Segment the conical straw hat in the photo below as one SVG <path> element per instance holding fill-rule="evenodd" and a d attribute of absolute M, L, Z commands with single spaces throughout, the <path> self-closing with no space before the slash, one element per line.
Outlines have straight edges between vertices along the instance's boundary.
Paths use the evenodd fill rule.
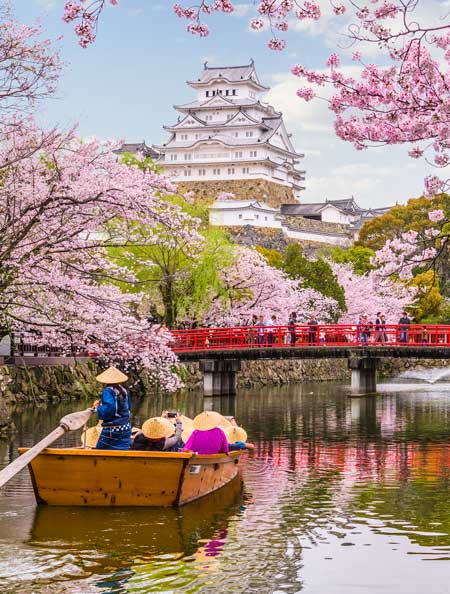
<path fill-rule="evenodd" d="M 106 384 L 118 384 L 124 382 L 128 379 L 128 376 L 123 373 L 119 370 L 113 366 L 111 366 L 96 377 L 96 381 Z"/>
<path fill-rule="evenodd" d="M 84 431 L 81 435 L 81 444 L 89 448 L 95 448 L 97 444 L 100 434 L 102 430 L 102 426 L 100 423 L 95 426 L 89 428 Z"/>
<path fill-rule="evenodd" d="M 189 426 L 183 429 L 181 437 L 182 437 L 182 441 L 183 441 L 185 445 L 195 430 L 194 426 L 192 425 L 193 426 Z"/>
<path fill-rule="evenodd" d="M 247 439 L 247 433 L 242 427 L 232 426 L 224 430 L 228 443 L 232 444 L 238 441 L 246 443 Z"/>
<path fill-rule="evenodd" d="M 170 436 L 174 434 L 174 427 L 172 423 L 167 419 L 163 417 L 156 417 L 146 420 L 142 426 L 142 431 L 147 438 L 154 439 L 159 439 Z"/>
<path fill-rule="evenodd" d="M 194 428 L 199 430 L 204 431 L 210 430 L 220 426 L 221 421 L 225 419 L 219 413 L 212 411 L 204 411 L 198 415 L 194 418 L 193 423 Z"/>
<path fill-rule="evenodd" d="M 231 422 L 223 416 L 221 414 L 221 419 L 219 425 L 219 427 L 223 429 L 224 430 L 233 426 Z"/>

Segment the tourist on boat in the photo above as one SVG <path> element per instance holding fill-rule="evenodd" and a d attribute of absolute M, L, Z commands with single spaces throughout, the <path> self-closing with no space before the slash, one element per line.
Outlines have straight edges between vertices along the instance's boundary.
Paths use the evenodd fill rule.
<path fill-rule="evenodd" d="M 144 422 L 142 429 L 136 436 L 131 447 L 132 450 L 165 452 L 170 451 L 178 451 L 178 446 L 180 445 L 183 426 L 180 416 L 175 417 L 175 428 L 169 418 L 163 416 L 151 418 Z"/>
<path fill-rule="evenodd" d="M 97 381 L 104 384 L 100 400 L 96 400 L 93 405 L 97 412 L 99 419 L 103 421 L 102 429 L 95 449 L 114 449 L 125 450 L 130 448 L 131 426 L 130 421 L 131 403 L 129 393 L 121 384 L 129 378 L 115 367 L 111 366 L 96 377 Z"/>
<path fill-rule="evenodd" d="M 241 427 L 234 425 L 225 430 L 225 434 L 229 445 L 229 451 L 241 450 L 246 449 L 254 449 L 254 444 L 247 442 L 247 432 Z"/>
<path fill-rule="evenodd" d="M 178 451 L 182 450 L 187 440 L 183 439 L 183 433 L 189 429 L 193 430 L 193 420 L 190 418 L 178 412 L 171 412 L 166 410 L 162 412 L 161 416 L 169 419 L 175 428 L 177 421 L 181 421 L 182 425 L 182 436 L 179 440 L 175 445 L 168 449 L 168 451 Z"/>
<path fill-rule="evenodd" d="M 195 417 L 193 421 L 194 430 L 187 441 L 184 450 L 192 451 L 198 454 L 206 455 L 224 453 L 228 453 L 229 449 L 227 439 L 224 432 L 219 426 L 223 421 L 223 417 L 219 413 L 212 411 L 204 411 Z"/>

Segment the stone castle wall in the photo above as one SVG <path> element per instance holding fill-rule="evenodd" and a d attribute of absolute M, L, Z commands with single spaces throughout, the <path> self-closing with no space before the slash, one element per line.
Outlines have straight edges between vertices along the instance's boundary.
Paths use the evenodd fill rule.
<path fill-rule="evenodd" d="M 285 215 L 283 218 L 286 225 L 293 229 L 312 231 L 324 233 L 338 233 L 346 236 L 349 232 L 348 227 L 339 223 L 324 222 L 319 220 L 309 219 L 301 216 Z"/>
<path fill-rule="evenodd" d="M 181 182 L 177 183 L 180 192 L 184 192 L 193 191 L 197 202 L 208 205 L 212 204 L 216 199 L 220 192 L 229 192 L 235 195 L 236 200 L 257 200 L 265 202 L 274 208 L 279 208 L 281 204 L 298 203 L 294 198 L 292 189 L 260 178 L 260 179 L 240 179 L 229 180 Z"/>

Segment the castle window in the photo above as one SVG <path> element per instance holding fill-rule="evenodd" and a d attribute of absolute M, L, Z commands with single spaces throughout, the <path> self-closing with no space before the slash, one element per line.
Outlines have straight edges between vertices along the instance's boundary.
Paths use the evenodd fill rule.
<path fill-rule="evenodd" d="M 198 172 L 199 176 L 205 176 L 206 174 L 206 170 L 204 169 L 199 169 Z"/>
<path fill-rule="evenodd" d="M 257 151 L 250 151 L 250 157 L 255 158 L 253 157 L 257 157 Z"/>
<path fill-rule="evenodd" d="M 226 93 L 226 96 L 229 96 L 229 91 L 227 88 L 225 95 Z"/>
<path fill-rule="evenodd" d="M 214 168 L 213 171 L 213 175 L 219 175 L 221 174 L 221 170 L 219 169 Z"/>
<path fill-rule="evenodd" d="M 185 178 L 187 176 L 191 176 L 191 171 L 190 169 L 186 169 L 184 170 L 184 174 Z"/>
<path fill-rule="evenodd" d="M 238 217 L 240 219 L 242 219 L 242 214 L 239 214 Z"/>
<path fill-rule="evenodd" d="M 176 161 L 177 159 L 177 155 L 175 154 L 171 154 L 170 158 L 172 162 L 173 161 Z"/>
<path fill-rule="evenodd" d="M 188 153 L 187 152 L 184 156 L 184 159 L 187 160 L 191 160 L 192 158 L 192 154 Z"/>
<path fill-rule="evenodd" d="M 197 140 L 201 138 L 201 134 L 195 134 L 195 139 Z"/>
<path fill-rule="evenodd" d="M 249 167 L 244 167 L 246 168 L 242 168 L 242 173 L 245 174 L 249 174 Z"/>
<path fill-rule="evenodd" d="M 233 175 L 235 172 L 235 168 L 228 168 L 228 175 Z"/>
<path fill-rule="evenodd" d="M 243 154 L 242 151 L 238 151 L 240 152 L 235 152 L 235 158 L 242 158 Z"/>
<path fill-rule="evenodd" d="M 232 91 L 232 95 L 235 96 L 236 96 L 236 91 L 234 88 Z"/>
<path fill-rule="evenodd" d="M 186 140 L 188 139 L 188 135 L 186 134 L 181 134 L 180 137 L 181 140 Z"/>
<path fill-rule="evenodd" d="M 259 220 L 259 214 L 256 214 L 255 217 L 256 220 Z"/>
<path fill-rule="evenodd" d="M 265 217 L 265 221 L 268 221 L 268 217 L 266 215 Z"/>
<path fill-rule="evenodd" d="M 209 91 L 206 91 L 206 97 L 209 97 Z"/>
<path fill-rule="evenodd" d="M 253 137 L 253 131 L 246 131 L 246 137 Z"/>
<path fill-rule="evenodd" d="M 235 132 L 234 135 L 236 138 L 239 137 L 239 132 Z"/>

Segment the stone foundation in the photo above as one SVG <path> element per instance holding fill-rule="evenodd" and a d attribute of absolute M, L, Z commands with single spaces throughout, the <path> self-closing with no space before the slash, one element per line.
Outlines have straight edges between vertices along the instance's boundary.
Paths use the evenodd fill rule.
<path fill-rule="evenodd" d="M 349 234 L 348 226 L 338 223 L 325 222 L 318 220 L 306 218 L 302 216 L 286 215 L 284 217 L 285 224 L 293 229 L 326 233 L 340 233 L 344 235 Z"/>
<path fill-rule="evenodd" d="M 388 377 L 396 376 L 409 369 L 419 369 L 442 368 L 450 367 L 450 360 L 443 359 L 441 360 L 434 360 L 428 359 L 420 360 L 402 359 L 390 358 L 388 359 L 381 359 L 378 367 L 380 375 Z"/>
<path fill-rule="evenodd" d="M 194 192 L 196 202 L 207 205 L 213 204 L 220 192 L 229 192 L 234 194 L 236 200 L 258 200 L 267 203 L 270 207 L 279 208 L 281 204 L 298 203 L 293 194 L 292 188 L 274 183 L 261 178 L 259 179 L 237 180 L 239 179 L 228 180 L 184 182 L 177 183 L 180 192 L 183 193 L 190 191 Z"/>

